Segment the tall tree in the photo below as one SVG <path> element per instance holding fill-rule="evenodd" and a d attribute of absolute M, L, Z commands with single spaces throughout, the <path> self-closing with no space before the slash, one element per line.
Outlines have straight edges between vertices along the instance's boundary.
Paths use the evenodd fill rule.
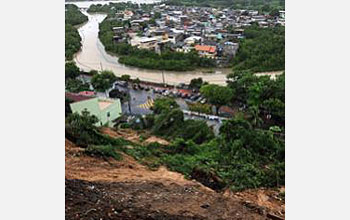
<path fill-rule="evenodd" d="M 79 68 L 76 66 L 74 62 L 66 62 L 65 65 L 65 79 L 75 79 L 78 75 L 79 77 L 80 72 Z"/>
<path fill-rule="evenodd" d="M 103 92 L 105 92 L 107 96 L 107 91 L 107 90 L 112 87 L 113 84 L 116 80 L 117 79 L 113 72 L 109 71 L 103 71 L 99 74 L 97 74 L 92 77 L 91 82 L 91 83 L 96 91 Z"/>
<path fill-rule="evenodd" d="M 232 89 L 228 87 L 213 84 L 209 84 L 201 87 L 200 92 L 205 96 L 209 103 L 213 104 L 216 108 L 216 114 L 218 114 L 218 111 L 221 106 L 227 104 L 232 100 L 234 93 Z"/>

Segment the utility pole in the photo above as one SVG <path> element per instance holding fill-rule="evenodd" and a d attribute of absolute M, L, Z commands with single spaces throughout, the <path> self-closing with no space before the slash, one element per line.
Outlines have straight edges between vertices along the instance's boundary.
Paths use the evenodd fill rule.
<path fill-rule="evenodd" d="M 162 74 L 163 84 L 165 87 L 165 81 L 164 74 L 164 70 L 162 70 Z"/>
<path fill-rule="evenodd" d="M 102 61 L 101 63 L 100 61 L 100 66 L 102 72 L 103 70 Z"/>
<path fill-rule="evenodd" d="M 128 105 L 130 116 L 132 114 L 131 110 L 131 106 L 130 101 L 131 103 L 131 97 L 129 87 L 129 83 L 128 83 L 127 87 L 128 97 L 129 95 Z"/>

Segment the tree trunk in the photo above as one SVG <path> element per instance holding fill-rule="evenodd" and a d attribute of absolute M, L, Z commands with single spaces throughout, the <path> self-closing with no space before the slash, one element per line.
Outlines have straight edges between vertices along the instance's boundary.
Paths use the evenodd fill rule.
<path fill-rule="evenodd" d="M 216 115 L 219 115 L 219 108 L 222 106 L 218 105 L 215 105 L 216 109 Z"/>

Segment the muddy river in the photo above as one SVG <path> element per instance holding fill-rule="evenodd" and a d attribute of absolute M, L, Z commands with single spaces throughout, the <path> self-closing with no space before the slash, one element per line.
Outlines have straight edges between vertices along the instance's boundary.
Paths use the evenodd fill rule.
<path fill-rule="evenodd" d="M 78 66 L 85 71 L 89 71 L 93 69 L 98 70 L 109 70 L 113 71 L 115 75 L 119 76 L 124 74 L 128 74 L 133 78 L 138 78 L 145 81 L 156 82 L 163 82 L 162 71 L 156 70 L 151 70 L 126 66 L 118 62 L 118 57 L 109 54 L 105 51 L 104 47 L 98 38 L 99 24 L 107 16 L 104 14 L 90 14 L 85 11 L 92 4 L 106 4 L 110 2 L 117 2 L 115 1 L 98 1 L 94 2 L 88 1 L 90 2 L 69 2 L 75 4 L 80 7 L 83 13 L 87 15 L 89 19 L 88 22 L 81 26 L 78 30 L 82 38 L 82 49 L 76 54 L 74 59 Z M 225 84 L 227 74 L 231 72 L 231 69 L 227 68 L 225 69 L 216 69 L 214 73 L 204 73 L 200 70 L 183 72 L 169 71 L 164 71 L 164 81 L 167 83 L 172 85 L 180 83 L 189 83 L 191 79 L 201 77 L 206 81 L 217 84 Z M 137 0 L 136 3 L 153 3 L 153 0 Z"/>

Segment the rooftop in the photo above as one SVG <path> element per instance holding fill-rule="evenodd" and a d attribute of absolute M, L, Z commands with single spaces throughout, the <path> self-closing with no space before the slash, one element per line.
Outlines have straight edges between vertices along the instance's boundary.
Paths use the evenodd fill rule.
<path fill-rule="evenodd" d="M 98 100 L 98 104 L 101 111 L 102 110 L 106 108 L 112 104 L 112 101 L 106 100 Z"/>
<path fill-rule="evenodd" d="M 92 97 L 88 96 L 79 94 L 78 93 L 74 93 L 66 92 L 65 95 L 66 98 L 71 100 L 75 102 L 77 102 L 90 99 L 94 97 Z"/>
<path fill-rule="evenodd" d="M 213 53 L 216 51 L 216 46 L 200 45 L 195 45 L 195 49 L 198 51 L 203 51 Z"/>

